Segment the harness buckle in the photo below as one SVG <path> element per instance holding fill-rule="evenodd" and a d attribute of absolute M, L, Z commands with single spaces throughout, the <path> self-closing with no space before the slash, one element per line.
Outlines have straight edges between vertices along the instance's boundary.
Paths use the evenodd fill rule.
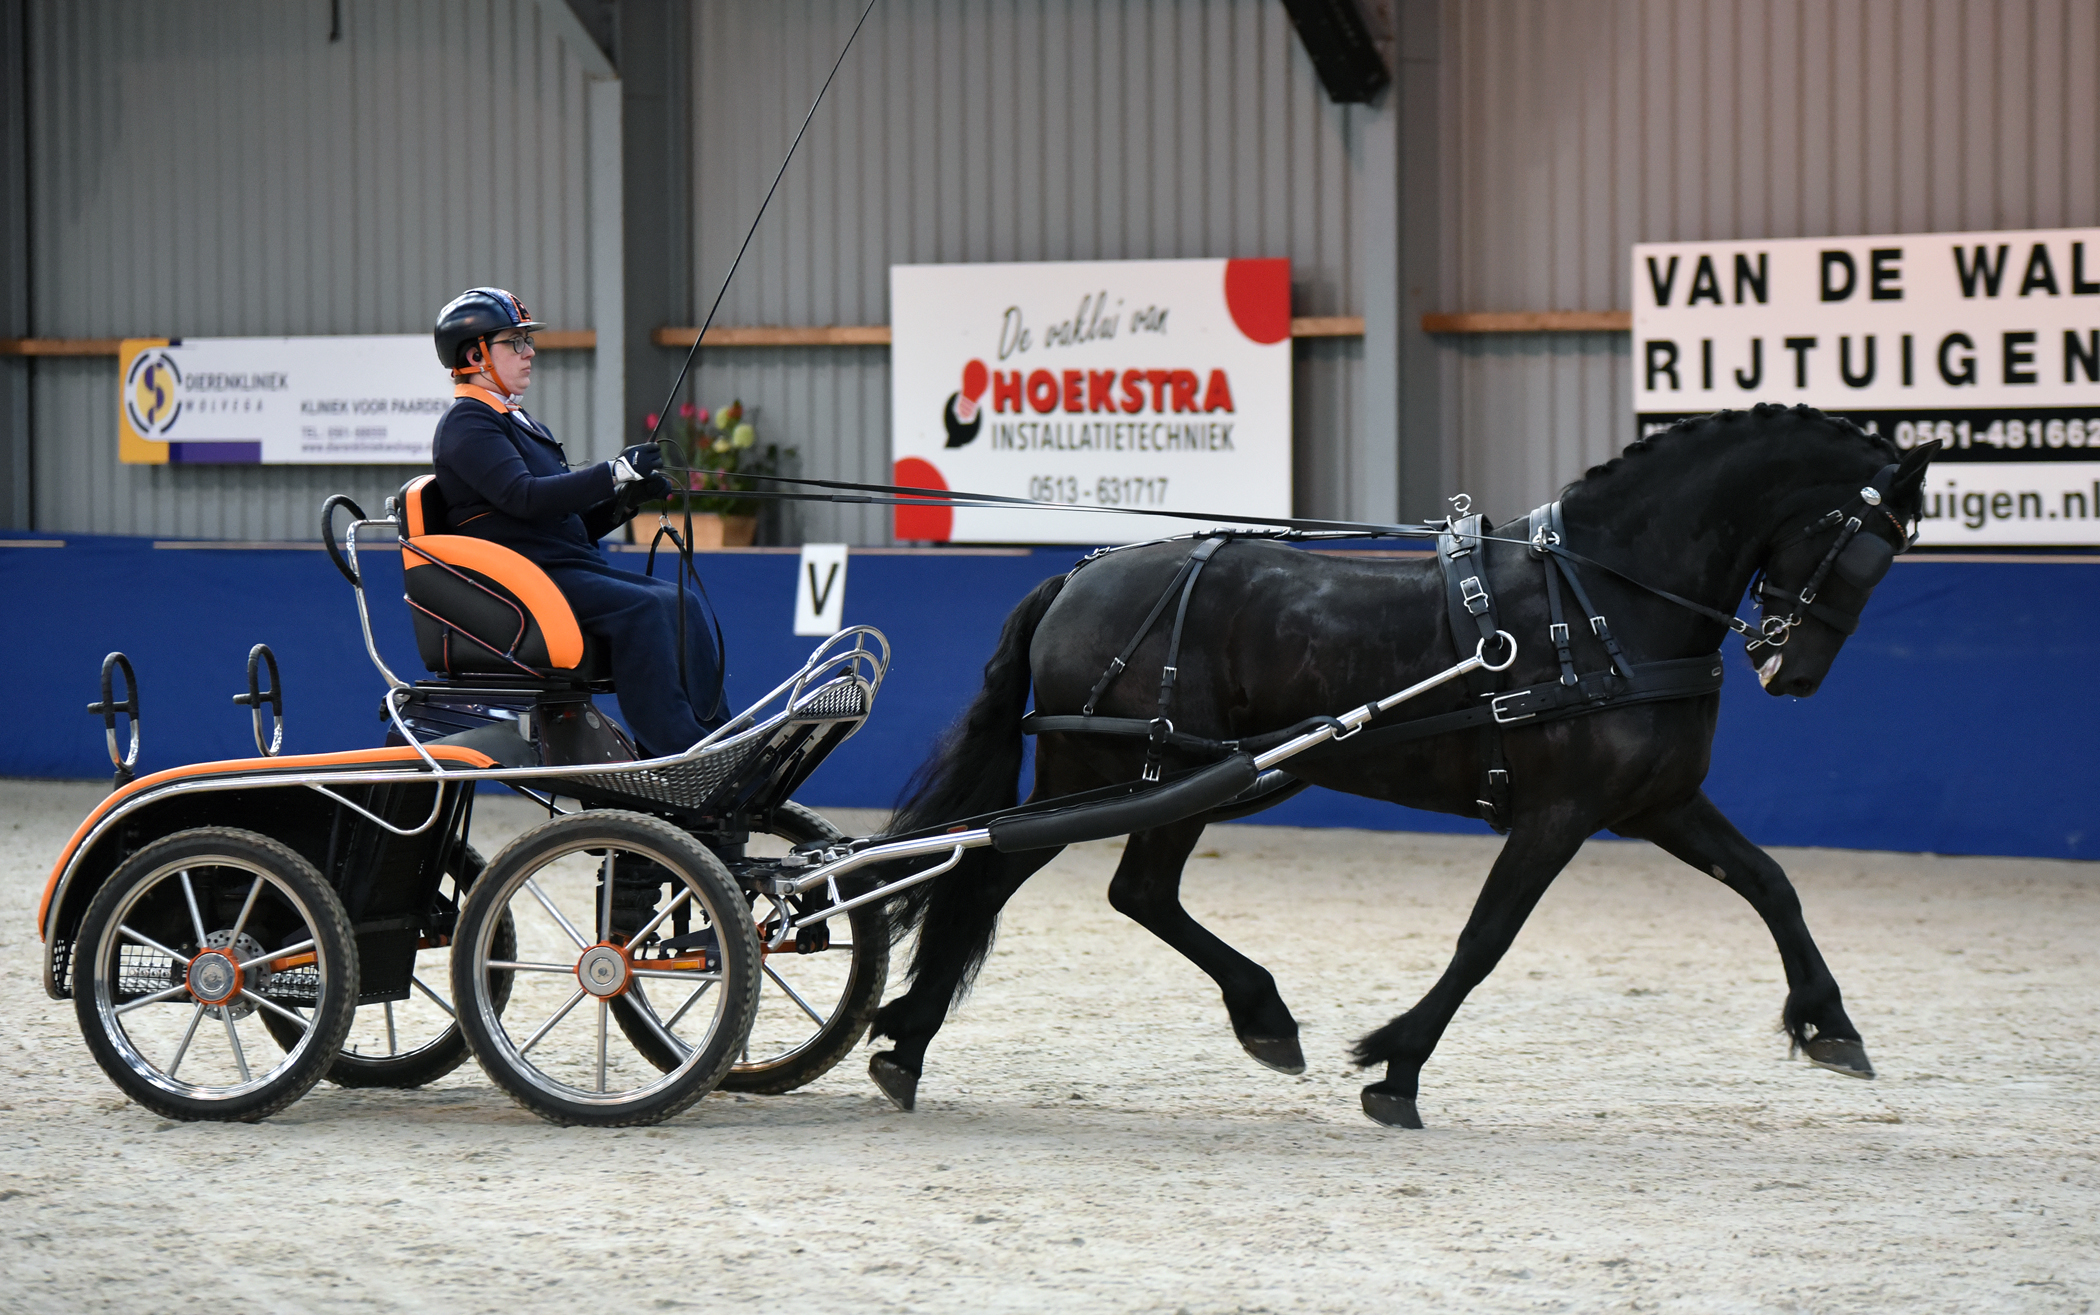
<path fill-rule="evenodd" d="M 1568 625 L 1564 623 L 1551 623 L 1549 627 L 1549 637 L 1556 646 L 1563 649 L 1569 646 L 1570 639 L 1570 633 Z"/>
<path fill-rule="evenodd" d="M 1588 618 L 1593 634 L 1608 641 L 1611 637 L 1606 617 L 1599 615 Z"/>
<path fill-rule="evenodd" d="M 1459 583 L 1463 602 L 1468 612 L 1476 616 L 1483 615 L 1488 611 L 1490 604 L 1488 593 L 1478 576 L 1468 576 Z"/>
<path fill-rule="evenodd" d="M 1538 716 L 1537 712 L 1524 712 L 1513 715 L 1505 715 L 1505 704 L 1512 700 L 1525 696 L 1530 691 L 1514 691 L 1493 697 L 1490 702 L 1491 714 L 1496 725 L 1509 725 L 1532 719 Z"/>

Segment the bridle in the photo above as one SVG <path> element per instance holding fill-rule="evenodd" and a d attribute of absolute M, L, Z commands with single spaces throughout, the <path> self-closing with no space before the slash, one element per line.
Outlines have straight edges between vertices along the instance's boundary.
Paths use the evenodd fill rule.
<path fill-rule="evenodd" d="M 1907 527 L 1886 505 L 1899 468 L 1892 462 L 1881 468 L 1848 505 L 1833 510 L 1774 545 L 1766 556 L 1767 564 L 1794 539 L 1806 539 L 1836 527 L 1836 534 L 1805 583 L 1792 593 L 1771 580 L 1769 566 L 1761 567 L 1751 593 L 1758 599 L 1761 619 L 1755 635 L 1738 619 L 1733 628 L 1744 635 L 1746 651 L 1784 647 L 1796 627 L 1811 618 L 1844 635 L 1854 634 L 1870 592 L 1886 574 L 1896 556 L 1913 546 L 1918 535 L 1914 523 Z M 1861 533 L 1876 517 L 1887 519 L 1898 537 L 1894 544 L 1877 532 Z M 1822 596 L 1835 575 L 1839 587 L 1832 599 Z"/>
<path fill-rule="evenodd" d="M 1885 575 L 1895 556 L 1916 544 L 1916 524 L 1907 526 L 1885 506 L 1900 469 L 1896 462 L 1882 467 L 1846 506 L 1833 509 L 1806 526 L 1768 546 L 1751 589 L 1759 604 L 1760 622 L 1755 626 L 1732 612 L 1723 611 L 1659 587 L 1568 548 L 1559 527 L 1558 502 L 1540 510 L 1553 513 L 1541 520 L 1535 512 L 1532 537 L 1526 541 L 1485 535 L 1484 540 L 1525 544 L 1536 557 L 1558 557 L 1564 569 L 1576 565 L 1594 568 L 1640 590 L 1716 622 L 1744 639 L 1746 652 L 1784 646 L 1795 628 L 1811 618 L 1848 636 L 1856 631 L 1869 594 Z M 1805 583 L 1792 593 L 1770 580 L 1769 563 L 1795 540 L 1811 538 L 1834 527 L 1838 531 Z M 1898 536 L 1900 547 L 1876 533 L 1860 533 L 1877 515 L 1888 520 Z M 1822 597 L 1834 575 L 1843 598 Z"/>

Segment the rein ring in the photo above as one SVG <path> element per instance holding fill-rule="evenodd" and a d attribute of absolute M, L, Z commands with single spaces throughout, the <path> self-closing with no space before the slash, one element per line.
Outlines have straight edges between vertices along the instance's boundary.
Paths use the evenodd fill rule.
<path fill-rule="evenodd" d="M 1505 630 L 1496 630 L 1496 637 L 1507 646 L 1507 656 L 1499 664 L 1490 662 L 1484 658 L 1486 638 L 1479 640 L 1476 645 L 1476 658 L 1481 661 L 1483 669 L 1493 672 L 1499 672 L 1507 669 L 1515 662 L 1518 652 L 1518 646 L 1514 636 Z"/>

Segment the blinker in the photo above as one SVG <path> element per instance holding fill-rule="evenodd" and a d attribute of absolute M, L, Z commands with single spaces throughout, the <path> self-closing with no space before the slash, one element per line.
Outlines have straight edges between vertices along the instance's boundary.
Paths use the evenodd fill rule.
<path fill-rule="evenodd" d="M 1894 546 L 1877 534 L 1861 533 L 1855 535 L 1836 560 L 1834 567 L 1835 573 L 1854 587 L 1864 590 L 1873 588 L 1884 578 L 1891 566 L 1895 553 Z"/>

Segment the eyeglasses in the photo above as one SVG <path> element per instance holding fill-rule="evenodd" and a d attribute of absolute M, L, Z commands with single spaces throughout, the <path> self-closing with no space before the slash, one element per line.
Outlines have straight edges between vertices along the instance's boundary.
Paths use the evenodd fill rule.
<path fill-rule="evenodd" d="M 522 335 L 517 337 L 496 340 L 498 344 L 510 347 L 514 354 L 521 357 L 533 355 L 536 351 L 536 345 L 535 338 L 531 335 Z"/>

